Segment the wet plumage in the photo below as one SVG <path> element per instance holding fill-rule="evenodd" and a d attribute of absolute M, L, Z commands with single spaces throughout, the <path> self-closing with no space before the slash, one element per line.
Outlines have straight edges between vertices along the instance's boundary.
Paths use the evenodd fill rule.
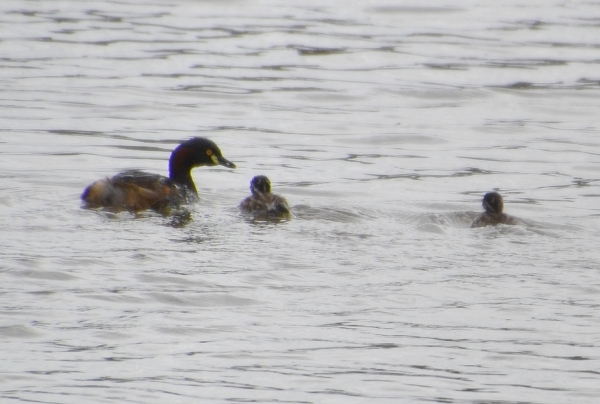
<path fill-rule="evenodd" d="M 484 207 L 485 211 L 477 217 L 471 226 L 471 228 L 488 226 L 490 225 L 494 226 L 499 224 L 516 225 L 517 223 L 516 219 L 504 213 L 503 212 L 504 205 L 502 196 L 496 192 L 492 192 L 485 194 L 481 205 Z"/>
<path fill-rule="evenodd" d="M 196 137 L 178 145 L 171 154 L 169 162 L 169 177 L 159 175 L 136 170 L 124 171 L 110 178 L 98 180 L 86 188 L 81 197 L 86 207 L 93 208 L 101 207 L 116 211 L 125 210 L 135 212 L 149 209 L 161 211 L 197 199 L 198 195 L 196 188 L 191 176 L 191 170 L 195 167 L 221 165 L 231 168 L 235 168 L 235 164 L 225 159 L 217 145 L 208 139 Z"/>
<path fill-rule="evenodd" d="M 243 213 L 251 213 L 255 215 L 260 215 L 268 217 L 277 217 L 282 218 L 289 217 L 291 213 L 289 206 L 285 198 L 271 193 L 271 186 L 270 181 L 266 176 L 260 175 L 254 177 L 251 181 L 250 188 L 252 195 L 244 199 L 239 205 L 240 209 Z"/>

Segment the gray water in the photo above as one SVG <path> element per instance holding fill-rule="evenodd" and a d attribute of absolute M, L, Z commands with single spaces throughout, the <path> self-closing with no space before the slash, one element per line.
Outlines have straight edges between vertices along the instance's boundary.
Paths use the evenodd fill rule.
<path fill-rule="evenodd" d="M 4 0 L 0 5 L 0 279 L 0 401 L 48 403 L 535 403 L 597 403 L 600 392 L 599 180 L 600 176 L 600 3 L 592 1 L 409 2 L 391 1 L 65 1 Z M 198 168 L 193 173 L 203 200 L 191 208 L 192 221 L 186 224 L 153 213 L 115 215 L 81 208 L 80 193 L 91 182 L 131 167 L 167 175 L 168 154 L 178 143 L 193 136 L 212 138 L 238 169 Z M 237 205 L 248 193 L 249 180 L 258 173 L 270 176 L 275 192 L 288 198 L 295 217 L 280 223 L 251 222 L 239 214 Z M 481 196 L 492 189 L 504 194 L 506 212 L 520 219 L 521 225 L 469 229 L 481 209 Z"/>

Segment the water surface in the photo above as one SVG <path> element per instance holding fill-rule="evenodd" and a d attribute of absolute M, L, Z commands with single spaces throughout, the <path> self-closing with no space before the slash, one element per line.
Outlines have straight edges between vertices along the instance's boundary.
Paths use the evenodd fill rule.
<path fill-rule="evenodd" d="M 249 402 L 328 403 L 594 403 L 599 396 L 600 286 L 598 265 L 599 221 L 599 35 L 600 7 L 594 2 L 415 2 L 264 2 L 158 1 L 7 1 L 0 4 L 0 126 L 0 242 L 2 367 L 2 402 L 80 403 Z M 166 174 L 169 153 L 178 143 L 193 136 L 211 137 L 238 169 L 199 168 L 192 172 L 203 200 L 190 208 L 192 222 L 182 223 L 151 213 L 118 215 L 81 209 L 79 196 L 87 184 L 130 167 Z M 236 206 L 248 193 L 249 179 L 260 173 L 270 177 L 275 191 L 289 199 L 296 217 L 280 223 L 251 222 L 239 214 Z M 484 193 L 495 189 L 504 194 L 506 211 L 523 224 L 470 230 Z"/>

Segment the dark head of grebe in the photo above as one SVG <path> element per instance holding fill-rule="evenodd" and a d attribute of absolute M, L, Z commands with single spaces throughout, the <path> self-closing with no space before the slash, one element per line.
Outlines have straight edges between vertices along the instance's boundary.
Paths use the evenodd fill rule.
<path fill-rule="evenodd" d="M 496 192 L 489 192 L 484 195 L 482 202 L 483 207 L 486 212 L 495 213 L 503 213 L 504 204 L 502 196 Z"/>
<path fill-rule="evenodd" d="M 262 175 L 254 176 L 251 181 L 250 188 L 252 195 L 256 195 L 260 193 L 265 194 L 269 194 L 271 191 L 271 185 L 270 181 L 267 176 Z"/>
<path fill-rule="evenodd" d="M 218 146 L 212 141 L 205 138 L 196 137 L 182 143 L 173 150 L 169 162 L 169 178 L 177 184 L 187 187 L 197 195 L 197 191 L 191 176 L 191 171 L 194 167 L 221 165 L 230 168 L 236 168 L 235 164 L 224 158 Z"/>

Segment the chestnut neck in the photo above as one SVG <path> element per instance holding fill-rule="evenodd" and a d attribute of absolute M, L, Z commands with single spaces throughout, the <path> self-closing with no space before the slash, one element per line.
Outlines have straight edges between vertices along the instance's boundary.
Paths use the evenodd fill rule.
<path fill-rule="evenodd" d="M 169 178 L 175 183 L 188 189 L 196 195 L 197 195 L 197 190 L 191 176 L 191 171 L 194 166 L 193 159 L 193 151 L 184 146 L 178 146 L 173 152 L 169 161 Z"/>

